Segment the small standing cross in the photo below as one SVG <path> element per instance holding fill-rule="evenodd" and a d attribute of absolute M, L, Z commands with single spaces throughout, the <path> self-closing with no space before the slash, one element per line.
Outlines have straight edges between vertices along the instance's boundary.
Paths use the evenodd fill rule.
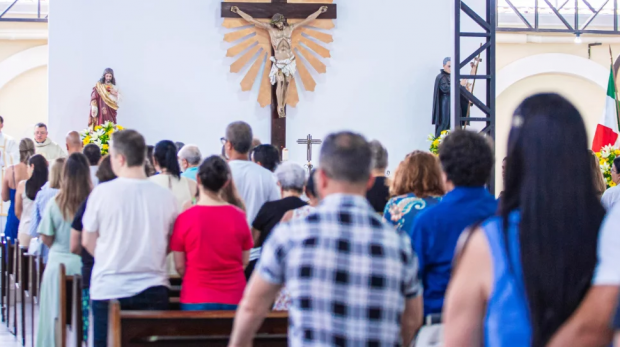
<path fill-rule="evenodd" d="M 311 162 L 312 158 L 312 145 L 317 145 L 322 143 L 322 140 L 318 139 L 313 139 L 312 135 L 308 134 L 306 139 L 301 139 L 297 140 L 297 143 L 300 144 L 307 145 L 307 160 L 308 162 L 306 166 L 309 172 L 311 172 L 313 168 L 313 166 Z"/>

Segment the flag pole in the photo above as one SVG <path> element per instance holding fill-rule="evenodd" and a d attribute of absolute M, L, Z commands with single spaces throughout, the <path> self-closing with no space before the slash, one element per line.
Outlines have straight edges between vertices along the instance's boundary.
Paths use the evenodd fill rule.
<path fill-rule="evenodd" d="M 619 107 L 618 93 L 616 81 L 616 74 L 611 46 L 610 44 L 609 46 L 610 60 L 611 64 L 611 68 L 613 76 L 613 81 L 615 93 L 616 111 L 617 120 L 619 129 L 620 129 L 620 114 L 618 111 Z"/>

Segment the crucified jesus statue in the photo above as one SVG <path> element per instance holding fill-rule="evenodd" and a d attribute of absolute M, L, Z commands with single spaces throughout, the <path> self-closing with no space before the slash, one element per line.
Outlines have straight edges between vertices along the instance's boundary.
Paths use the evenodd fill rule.
<path fill-rule="evenodd" d="M 230 10 L 243 18 L 243 19 L 259 28 L 267 30 L 269 34 L 271 43 L 273 47 L 275 56 L 271 57 L 272 67 L 269 77 L 272 85 L 277 85 L 276 90 L 276 94 L 278 105 L 278 115 L 282 118 L 286 116 L 285 111 L 285 107 L 288 94 L 288 88 L 296 70 L 296 64 L 292 44 L 292 34 L 295 29 L 306 25 L 317 19 L 320 15 L 328 10 L 328 6 L 323 6 L 316 12 L 300 23 L 289 25 L 287 19 L 281 14 L 274 15 L 270 23 L 262 23 L 246 13 L 240 10 L 237 6 L 233 6 Z"/>

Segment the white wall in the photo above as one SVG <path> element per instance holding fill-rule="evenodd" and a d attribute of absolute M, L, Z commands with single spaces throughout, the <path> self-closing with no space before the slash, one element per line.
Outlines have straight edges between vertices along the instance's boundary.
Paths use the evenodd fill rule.
<path fill-rule="evenodd" d="M 124 99 L 119 112 L 118 124 L 143 132 L 150 143 L 165 139 L 198 144 L 207 153 L 218 153 L 226 125 L 233 120 L 245 120 L 251 124 L 257 137 L 268 143 L 270 138 L 270 110 L 257 104 L 258 82 L 251 92 L 241 92 L 239 84 L 244 74 L 229 74 L 230 58 L 225 57 L 229 45 L 222 41 L 227 30 L 221 27 L 220 1 L 188 0 L 165 1 L 161 0 L 64 0 L 52 3 L 50 16 L 49 113 L 51 135 L 59 140 L 68 130 L 86 128 L 90 91 L 105 67 L 113 67 Z M 340 13 L 332 32 L 335 42 L 329 45 L 333 58 L 325 60 L 328 73 L 317 78 L 316 93 L 300 90 L 300 102 L 296 109 L 288 108 L 287 142 L 291 160 L 305 162 L 305 148 L 294 142 L 310 133 L 316 138 L 322 138 L 332 131 L 350 129 L 383 142 L 390 152 L 392 170 L 409 151 L 428 148 L 427 135 L 434 131 L 431 121 L 433 84 L 444 57 L 452 54 L 451 0 L 427 1 L 422 8 L 418 1 L 396 0 L 380 6 L 373 0 L 337 1 Z"/>

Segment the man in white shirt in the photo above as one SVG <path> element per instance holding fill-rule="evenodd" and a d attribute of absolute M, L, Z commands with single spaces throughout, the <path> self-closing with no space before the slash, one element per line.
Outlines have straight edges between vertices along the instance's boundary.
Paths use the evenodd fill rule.
<path fill-rule="evenodd" d="M 611 168 L 611 174 L 612 180 L 617 186 L 610 188 L 606 190 L 602 197 L 601 202 L 604 208 L 609 212 L 617 202 L 620 201 L 620 157 L 615 159 Z"/>
<path fill-rule="evenodd" d="M 251 225 L 263 204 L 269 201 L 279 200 L 281 198 L 279 189 L 270 171 L 249 160 L 249 152 L 252 146 L 253 136 L 251 127 L 246 122 L 235 122 L 228 125 L 226 130 L 225 147 L 225 151 L 226 155 L 229 159 L 229 164 L 232 172 L 233 180 L 240 195 L 245 202 L 247 221 Z"/>
<path fill-rule="evenodd" d="M 90 195 L 83 219 L 82 244 L 95 258 L 90 291 L 94 321 L 94 347 L 107 347 L 108 312 L 109 300 L 118 299 L 123 310 L 166 310 L 168 306 L 168 292 L 169 282 L 166 270 L 166 261 L 169 240 L 177 214 L 177 203 L 172 193 L 147 179 L 144 168 L 146 149 L 146 143 L 142 135 L 132 130 L 125 130 L 113 134 L 110 150 L 112 169 L 119 178 L 97 186 Z"/>
<path fill-rule="evenodd" d="M 4 126 L 4 122 L 3 117 L 0 116 L 0 167 L 6 167 L 15 164 L 19 163 L 19 149 L 18 144 L 12 137 L 7 135 L 2 131 Z"/>
<path fill-rule="evenodd" d="M 252 225 L 261 207 L 267 202 L 281 199 L 280 189 L 278 187 L 272 172 L 249 160 L 249 153 L 252 148 L 253 136 L 251 127 L 247 123 L 239 121 L 229 124 L 226 130 L 226 137 L 223 139 L 225 156 L 229 159 L 229 165 L 231 169 L 233 181 L 239 193 L 245 204 L 246 210 L 246 217 L 249 225 Z M 261 248 L 252 248 L 249 260 L 254 261 L 259 259 Z M 258 233 L 253 233 L 254 243 L 256 244 L 258 240 Z M 250 277 L 252 268 L 246 270 L 246 277 Z"/>
<path fill-rule="evenodd" d="M 94 186 L 98 185 L 98 179 L 96 175 L 97 174 L 99 162 L 101 158 L 101 150 L 97 145 L 93 144 L 88 144 L 83 148 L 83 153 L 87 158 L 89 162 L 90 167 L 90 172 L 91 180 Z"/>
<path fill-rule="evenodd" d="M 42 123 L 35 124 L 34 137 L 36 149 L 36 154 L 40 154 L 44 156 L 50 164 L 51 163 L 58 158 L 62 158 L 67 156 L 61 146 L 51 140 L 48 136 L 48 130 L 46 124 Z"/>
<path fill-rule="evenodd" d="M 612 334 L 611 322 L 617 306 L 620 289 L 620 240 L 620 204 L 616 204 L 608 213 L 601 227 L 598 244 L 598 261 L 592 282 L 592 286 L 584 298 L 579 307 L 571 317 L 558 331 L 551 340 L 547 347 L 557 347 L 572 346 L 589 347 L 606 346 L 610 345 Z"/>

